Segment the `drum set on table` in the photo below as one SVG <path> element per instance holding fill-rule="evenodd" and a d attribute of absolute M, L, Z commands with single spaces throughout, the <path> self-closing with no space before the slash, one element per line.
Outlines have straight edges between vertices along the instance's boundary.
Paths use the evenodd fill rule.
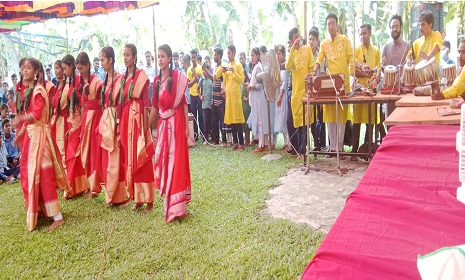
<path fill-rule="evenodd" d="M 434 57 L 428 60 L 421 60 L 418 64 L 410 66 L 404 64 L 401 79 L 401 83 L 399 83 L 399 78 L 402 67 L 398 66 L 389 65 L 384 68 L 384 73 L 383 86 L 381 90 L 381 94 L 387 94 L 412 93 L 415 87 L 429 84 L 432 82 L 439 80 L 439 67 Z M 441 85 L 443 89 L 451 86 L 457 75 L 456 72 L 456 67 L 453 63 L 443 67 L 443 77 L 441 80 Z"/>

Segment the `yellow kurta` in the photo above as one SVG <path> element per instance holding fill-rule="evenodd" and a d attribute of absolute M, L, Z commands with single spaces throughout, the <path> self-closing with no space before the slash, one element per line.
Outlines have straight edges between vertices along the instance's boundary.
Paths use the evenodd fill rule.
<path fill-rule="evenodd" d="M 461 96 L 465 91 L 465 70 L 462 69 L 461 73 L 460 74 L 454 81 L 451 87 L 447 88 L 443 92 L 444 97 L 448 99 L 453 98 L 455 98 Z"/>
<path fill-rule="evenodd" d="M 356 48 L 356 60 L 361 63 L 368 65 L 372 70 L 376 67 L 380 67 L 380 51 L 375 47 L 371 45 L 367 48 L 363 45 Z M 353 118 L 352 120 L 354 124 L 368 123 L 368 104 L 353 104 Z M 371 124 L 374 124 L 376 119 L 375 114 L 375 108 L 376 110 L 375 104 L 371 104 L 371 111 L 372 113 Z M 369 78 L 357 78 L 362 85 L 366 86 Z M 365 55 L 366 63 L 364 57 Z"/>
<path fill-rule="evenodd" d="M 337 34 L 333 41 L 330 37 L 321 42 L 320 49 L 316 63 L 321 66 L 323 60 L 326 59 L 327 70 L 333 75 L 338 74 L 343 74 L 344 76 L 345 90 L 346 94 L 350 92 L 349 66 L 353 61 L 353 50 L 350 42 L 346 36 L 339 34 Z M 348 107 L 347 105 L 343 105 L 344 110 L 343 112 L 339 106 L 338 119 L 336 121 L 336 112 L 335 105 L 323 105 L 323 122 L 327 123 L 332 122 L 347 123 Z"/>
<path fill-rule="evenodd" d="M 417 63 L 422 60 L 419 56 L 419 52 L 422 51 L 426 52 L 426 54 L 429 54 L 434 47 L 434 46 L 438 46 L 439 51 L 435 56 L 436 61 L 439 66 L 440 60 L 440 49 L 441 51 L 443 41 L 441 33 L 437 31 L 433 31 L 427 36 L 422 36 L 413 43 L 413 49 L 415 56 L 416 63 Z M 410 56 L 412 50 L 408 51 L 408 56 Z"/>
<path fill-rule="evenodd" d="M 292 84 L 291 107 L 293 119 L 293 123 L 296 128 L 304 125 L 303 120 L 303 109 L 302 98 L 304 98 L 305 92 L 305 77 L 313 71 L 314 65 L 314 60 L 312 51 L 310 46 L 302 46 L 297 49 L 291 48 L 290 54 L 286 62 L 285 68 L 292 73 Z M 307 111 L 311 113 L 306 115 L 310 117 L 310 122 L 313 123 L 314 121 L 313 106 L 312 104 Z"/>
<path fill-rule="evenodd" d="M 217 76 L 223 75 L 223 79 L 225 86 L 225 96 L 226 94 L 225 103 L 225 109 L 224 124 L 241 124 L 245 122 L 244 117 L 242 106 L 242 102 L 240 84 L 244 82 L 244 77 L 243 68 L 241 64 L 235 61 L 230 64 L 230 67 L 234 68 L 234 71 L 218 72 L 216 78 L 220 78 Z"/>
<path fill-rule="evenodd" d="M 190 90 L 190 94 L 193 96 L 198 96 L 198 83 L 196 83 L 188 90 Z M 194 80 L 193 67 L 190 67 L 187 72 L 187 76 L 190 82 Z M 202 68 L 201 66 L 197 64 L 197 67 L 195 67 L 195 72 L 198 76 L 202 76 L 203 74 Z"/>

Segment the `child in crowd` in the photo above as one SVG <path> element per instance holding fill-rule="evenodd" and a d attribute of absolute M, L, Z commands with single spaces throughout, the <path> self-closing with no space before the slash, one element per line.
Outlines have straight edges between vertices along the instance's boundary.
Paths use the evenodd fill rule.
<path fill-rule="evenodd" d="M 2 104 L 1 106 L 0 121 L 2 121 L 8 119 L 9 119 L 10 113 L 10 111 L 7 105 L 8 104 Z M 2 128 L 3 130 L 3 125 Z M 0 131 L 2 131 L 1 129 Z"/>
<path fill-rule="evenodd" d="M 16 114 L 16 106 L 14 98 L 14 91 L 10 89 L 9 91 L 8 89 L 7 100 L 8 100 L 6 104 L 7 104 L 9 109 L 11 113 L 12 114 Z"/>
<path fill-rule="evenodd" d="M 209 135 L 212 135 L 212 111 L 211 107 L 212 103 L 212 99 L 213 81 L 209 77 L 208 73 L 210 72 L 210 66 L 207 62 L 202 65 L 203 74 L 198 83 L 198 85 L 200 92 L 200 99 L 202 100 L 203 128 L 205 135 L 203 135 L 204 139 L 203 145 L 206 146 L 208 143 L 208 139 Z"/>
<path fill-rule="evenodd" d="M 7 158 L 8 152 L 7 154 L 7 149 L 2 136 L 2 140 L 0 140 L 0 184 L 3 184 L 5 182 L 11 182 L 19 178 L 19 172 L 20 174 L 19 165 L 15 166 L 8 164 Z M 9 123 L 9 119 L 5 119 L 2 123 Z"/>
<path fill-rule="evenodd" d="M 8 164 L 14 167 L 19 166 L 21 153 L 20 152 L 17 146 L 14 145 L 13 142 L 15 138 L 15 134 L 12 130 L 12 126 L 10 120 L 6 119 L 2 121 L 2 127 L 3 131 L 2 138 L 4 145 L 7 151 L 7 158 Z"/>
<path fill-rule="evenodd" d="M 3 92 L 6 94 L 8 92 L 9 88 L 8 82 L 4 81 L 2 84 Z M 2 98 L 4 98 L 3 96 Z"/>

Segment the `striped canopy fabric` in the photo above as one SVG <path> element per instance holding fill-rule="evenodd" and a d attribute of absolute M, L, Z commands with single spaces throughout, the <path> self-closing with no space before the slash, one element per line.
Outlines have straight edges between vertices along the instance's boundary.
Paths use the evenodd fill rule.
<path fill-rule="evenodd" d="M 0 33 L 11 32 L 19 29 L 25 24 L 45 21 L 49 19 L 58 18 L 67 18 L 80 15 L 85 16 L 90 16 L 109 13 L 121 10 L 131 10 L 143 8 L 157 4 L 160 1 L 75 1 L 71 2 L 55 1 L 0 1 Z M 13 23 L 21 22 L 21 24 L 15 24 Z"/>

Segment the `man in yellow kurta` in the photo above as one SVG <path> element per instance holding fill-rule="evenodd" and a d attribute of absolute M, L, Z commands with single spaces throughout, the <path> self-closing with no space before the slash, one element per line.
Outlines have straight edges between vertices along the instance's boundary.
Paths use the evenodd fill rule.
<path fill-rule="evenodd" d="M 197 124 L 194 122 L 195 141 L 197 141 L 199 137 L 199 128 L 204 136 L 206 134 L 203 130 L 203 121 L 202 102 L 199 96 L 198 89 L 198 82 L 203 73 L 202 68 L 198 63 L 197 56 L 198 55 L 197 50 L 191 50 L 191 55 L 192 67 L 188 69 L 187 73 L 187 77 L 189 80 L 188 86 L 190 94 L 190 108 L 193 115 L 198 121 L 199 127 L 198 129 Z"/>
<path fill-rule="evenodd" d="M 437 31 L 433 31 L 434 16 L 430 10 L 423 12 L 420 16 L 420 31 L 422 36 L 413 43 L 413 54 L 412 50 L 408 53 L 407 57 L 409 61 L 413 61 L 413 60 L 417 63 L 422 60 L 429 60 L 434 56 L 439 67 L 440 61 L 440 52 L 442 45 L 443 40 L 441 34 Z"/>
<path fill-rule="evenodd" d="M 243 66 L 235 61 L 236 49 L 234 45 L 229 45 L 227 52 L 228 58 L 230 65 L 222 68 L 222 72 L 215 73 L 217 80 L 222 74 L 225 87 L 225 110 L 224 123 L 230 125 L 232 132 L 234 146 L 233 144 L 232 150 L 244 150 L 244 142 L 243 129 L 242 125 L 245 121 L 242 106 L 242 99 L 240 85 L 244 80 Z"/>
<path fill-rule="evenodd" d="M 305 45 L 300 45 L 301 38 L 297 28 L 292 28 L 289 33 L 289 41 L 292 47 L 291 46 L 290 54 L 285 64 L 285 68 L 292 73 L 292 83 L 291 108 L 293 120 L 293 124 L 296 129 L 296 136 L 292 136 L 297 138 L 297 147 L 295 147 L 300 158 L 304 159 L 306 151 L 307 137 L 306 127 L 303 120 L 303 108 L 302 99 L 305 94 L 305 77 L 310 74 L 314 66 L 314 60 L 311 46 Z M 313 106 L 310 106 L 307 121 L 310 117 L 310 122 L 313 123 Z"/>
<path fill-rule="evenodd" d="M 338 20 L 336 14 L 330 13 L 326 18 L 327 29 L 330 37 L 322 41 L 319 54 L 312 73 L 313 76 L 317 73 L 323 60 L 326 59 L 327 69 L 330 75 L 340 74 L 344 74 L 345 92 L 346 93 L 350 92 L 349 73 L 349 64 L 353 63 L 353 50 L 350 42 L 346 36 L 337 33 L 337 27 Z M 327 125 L 331 151 L 336 151 L 336 147 L 342 152 L 346 120 L 347 122 L 347 112 L 348 106 L 344 105 L 342 110 L 339 106 L 338 111 L 338 119 L 336 119 L 336 110 L 335 105 L 324 105 L 324 114 L 323 120 Z M 362 71 L 370 68 L 366 65 L 362 65 L 356 61 L 356 67 L 361 68 Z M 339 147 L 336 146 L 338 142 Z"/>
<path fill-rule="evenodd" d="M 362 43 L 359 47 L 356 48 L 356 60 L 364 65 L 368 65 L 370 69 L 373 69 L 380 66 L 380 51 L 370 43 L 371 31 L 371 24 L 363 24 L 360 28 L 360 36 Z M 370 124 L 373 125 L 376 120 L 375 110 L 376 110 L 375 104 L 367 105 L 369 104 L 353 104 L 353 114 L 352 147 L 352 152 L 358 152 L 361 124 L 363 123 L 367 124 L 367 126 L 364 143 L 368 141 L 367 137 L 369 120 L 368 116 L 369 106 L 371 106 L 371 119 Z M 356 76 L 358 80 L 362 85 L 367 86 L 370 90 L 374 89 L 373 85 L 367 85 L 368 80 L 372 75 L 371 71 L 364 72 L 356 69 Z M 357 157 L 352 155 L 351 160 L 356 161 Z"/>
<path fill-rule="evenodd" d="M 459 56 L 459 63 L 462 68 L 462 69 L 459 76 L 455 79 L 451 87 L 447 88 L 448 89 L 443 90 L 439 96 L 433 95 L 432 98 L 435 99 L 442 99 L 447 98 L 447 99 L 459 97 L 460 96 L 465 97 L 465 71 L 463 68 L 465 65 L 465 39 L 462 39 L 458 50 Z"/>

